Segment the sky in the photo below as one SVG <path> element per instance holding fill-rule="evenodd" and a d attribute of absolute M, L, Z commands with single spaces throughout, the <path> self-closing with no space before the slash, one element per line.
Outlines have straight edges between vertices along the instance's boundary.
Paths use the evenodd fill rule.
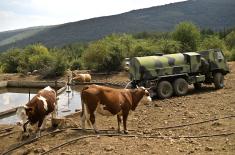
<path fill-rule="evenodd" d="M 4 31 L 17 29 L 36 26 L 54 25 L 59 24 L 87 19 L 96 17 L 112 15 L 121 13 L 133 10 L 172 3 L 176 2 L 185 1 L 183 0 L 0 0 L 0 32 Z"/>

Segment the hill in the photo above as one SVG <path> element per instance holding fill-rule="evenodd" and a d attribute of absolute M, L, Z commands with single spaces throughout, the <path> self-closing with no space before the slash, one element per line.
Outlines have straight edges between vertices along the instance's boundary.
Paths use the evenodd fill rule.
<path fill-rule="evenodd" d="M 190 0 L 183 2 L 175 3 L 166 5 L 137 10 L 135 10 L 121 14 L 96 18 L 69 23 L 48 27 L 38 27 L 27 29 L 4 32 L 0 32 L 0 52 L 11 47 L 21 47 L 33 43 L 40 42 L 50 47 L 57 46 L 62 46 L 66 44 L 77 42 L 86 42 L 98 39 L 112 33 L 134 33 L 148 31 L 146 32 L 159 31 L 171 31 L 177 23 L 184 21 L 191 21 L 201 28 L 209 28 L 215 30 L 220 30 L 230 28 L 235 26 L 235 0 Z"/>

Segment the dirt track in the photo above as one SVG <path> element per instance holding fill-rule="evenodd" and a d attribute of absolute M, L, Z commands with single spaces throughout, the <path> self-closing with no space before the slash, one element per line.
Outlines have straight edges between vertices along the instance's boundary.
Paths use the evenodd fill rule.
<path fill-rule="evenodd" d="M 183 127 L 166 129 L 157 129 L 160 127 L 172 126 L 204 121 L 216 118 L 221 118 L 227 116 L 235 115 L 235 62 L 230 64 L 231 73 L 226 76 L 225 84 L 225 88 L 220 90 L 214 90 L 213 86 L 204 86 L 201 92 L 191 89 L 189 95 L 182 97 L 175 97 L 165 100 L 156 100 L 151 103 L 147 103 L 144 99 L 136 110 L 129 115 L 127 127 L 131 130 L 135 130 L 129 132 L 130 135 L 134 134 L 139 135 L 136 137 L 109 137 L 97 136 L 80 140 L 71 144 L 52 151 L 50 154 L 59 154 L 63 155 L 72 154 L 153 154 L 227 154 L 235 154 L 235 134 L 224 136 L 226 135 L 198 138 L 175 138 L 179 136 L 191 136 L 214 135 L 225 133 L 235 133 L 235 117 L 202 123 Z M 27 145 L 13 152 L 13 154 L 39 154 L 44 152 L 53 147 L 73 138 L 84 135 L 94 135 L 93 131 L 86 131 L 88 132 L 67 130 L 66 131 L 52 135 L 44 137 L 33 143 Z M 19 143 L 20 129 L 18 126 L 14 126 L 15 133 L 8 136 L 0 137 L 0 152 L 6 150 L 14 144 Z M 101 129 L 111 129 L 110 133 L 117 133 L 113 130 L 117 127 L 116 117 L 109 117 L 97 116 L 97 126 Z M 66 126 L 75 126 L 79 127 L 79 114 L 76 114 L 71 116 Z M 128 80 L 125 75 L 116 75 L 104 80 L 113 81 L 118 81 L 122 82 Z M 140 138 L 139 136 L 154 136 L 165 137 L 163 138 Z M 7 127 L 2 125 L 0 130 Z"/>

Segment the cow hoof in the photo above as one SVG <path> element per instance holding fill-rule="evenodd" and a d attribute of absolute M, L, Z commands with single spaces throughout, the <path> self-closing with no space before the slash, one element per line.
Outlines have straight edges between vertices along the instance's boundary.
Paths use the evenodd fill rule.
<path fill-rule="evenodd" d="M 124 130 L 124 134 L 128 134 L 129 133 L 128 130 Z"/>
<path fill-rule="evenodd" d="M 21 142 L 22 141 L 28 139 L 30 135 L 29 134 L 28 132 L 23 132 L 21 136 L 20 137 Z"/>
<path fill-rule="evenodd" d="M 41 136 L 41 130 L 40 130 L 36 132 L 36 138 L 42 137 Z"/>

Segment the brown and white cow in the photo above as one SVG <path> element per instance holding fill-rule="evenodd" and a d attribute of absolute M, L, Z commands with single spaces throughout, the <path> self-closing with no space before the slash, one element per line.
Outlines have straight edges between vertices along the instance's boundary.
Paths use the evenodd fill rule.
<path fill-rule="evenodd" d="M 95 85 L 92 85 L 84 87 L 81 93 L 82 106 L 81 121 L 82 128 L 85 129 L 85 121 L 87 121 L 94 129 L 96 133 L 98 132 L 95 121 L 95 116 L 96 112 L 97 112 L 102 115 L 107 116 L 112 116 L 117 115 L 118 128 L 118 132 L 120 132 L 121 115 L 123 117 L 123 121 L 124 133 L 127 134 L 128 132 L 126 125 L 127 118 L 130 110 L 134 111 L 136 108 L 138 104 L 143 97 L 143 96 L 147 96 L 147 100 L 151 101 L 151 98 L 149 92 L 143 87 L 142 87 L 135 89 L 118 89 Z"/>
<path fill-rule="evenodd" d="M 91 75 L 89 74 L 76 74 L 74 78 L 73 79 L 74 81 L 81 82 L 90 82 L 91 80 Z"/>
<path fill-rule="evenodd" d="M 39 91 L 25 106 L 21 107 L 18 108 L 16 113 L 23 121 L 23 129 L 25 133 L 26 131 L 26 127 L 29 122 L 32 126 L 33 125 L 37 123 L 37 136 L 40 136 L 41 127 L 44 127 L 41 125 L 45 123 L 45 121 L 44 120 L 47 115 L 51 113 L 53 118 L 55 116 L 56 100 L 56 94 L 55 90 L 48 86 L 48 87 L 45 88 Z"/>

